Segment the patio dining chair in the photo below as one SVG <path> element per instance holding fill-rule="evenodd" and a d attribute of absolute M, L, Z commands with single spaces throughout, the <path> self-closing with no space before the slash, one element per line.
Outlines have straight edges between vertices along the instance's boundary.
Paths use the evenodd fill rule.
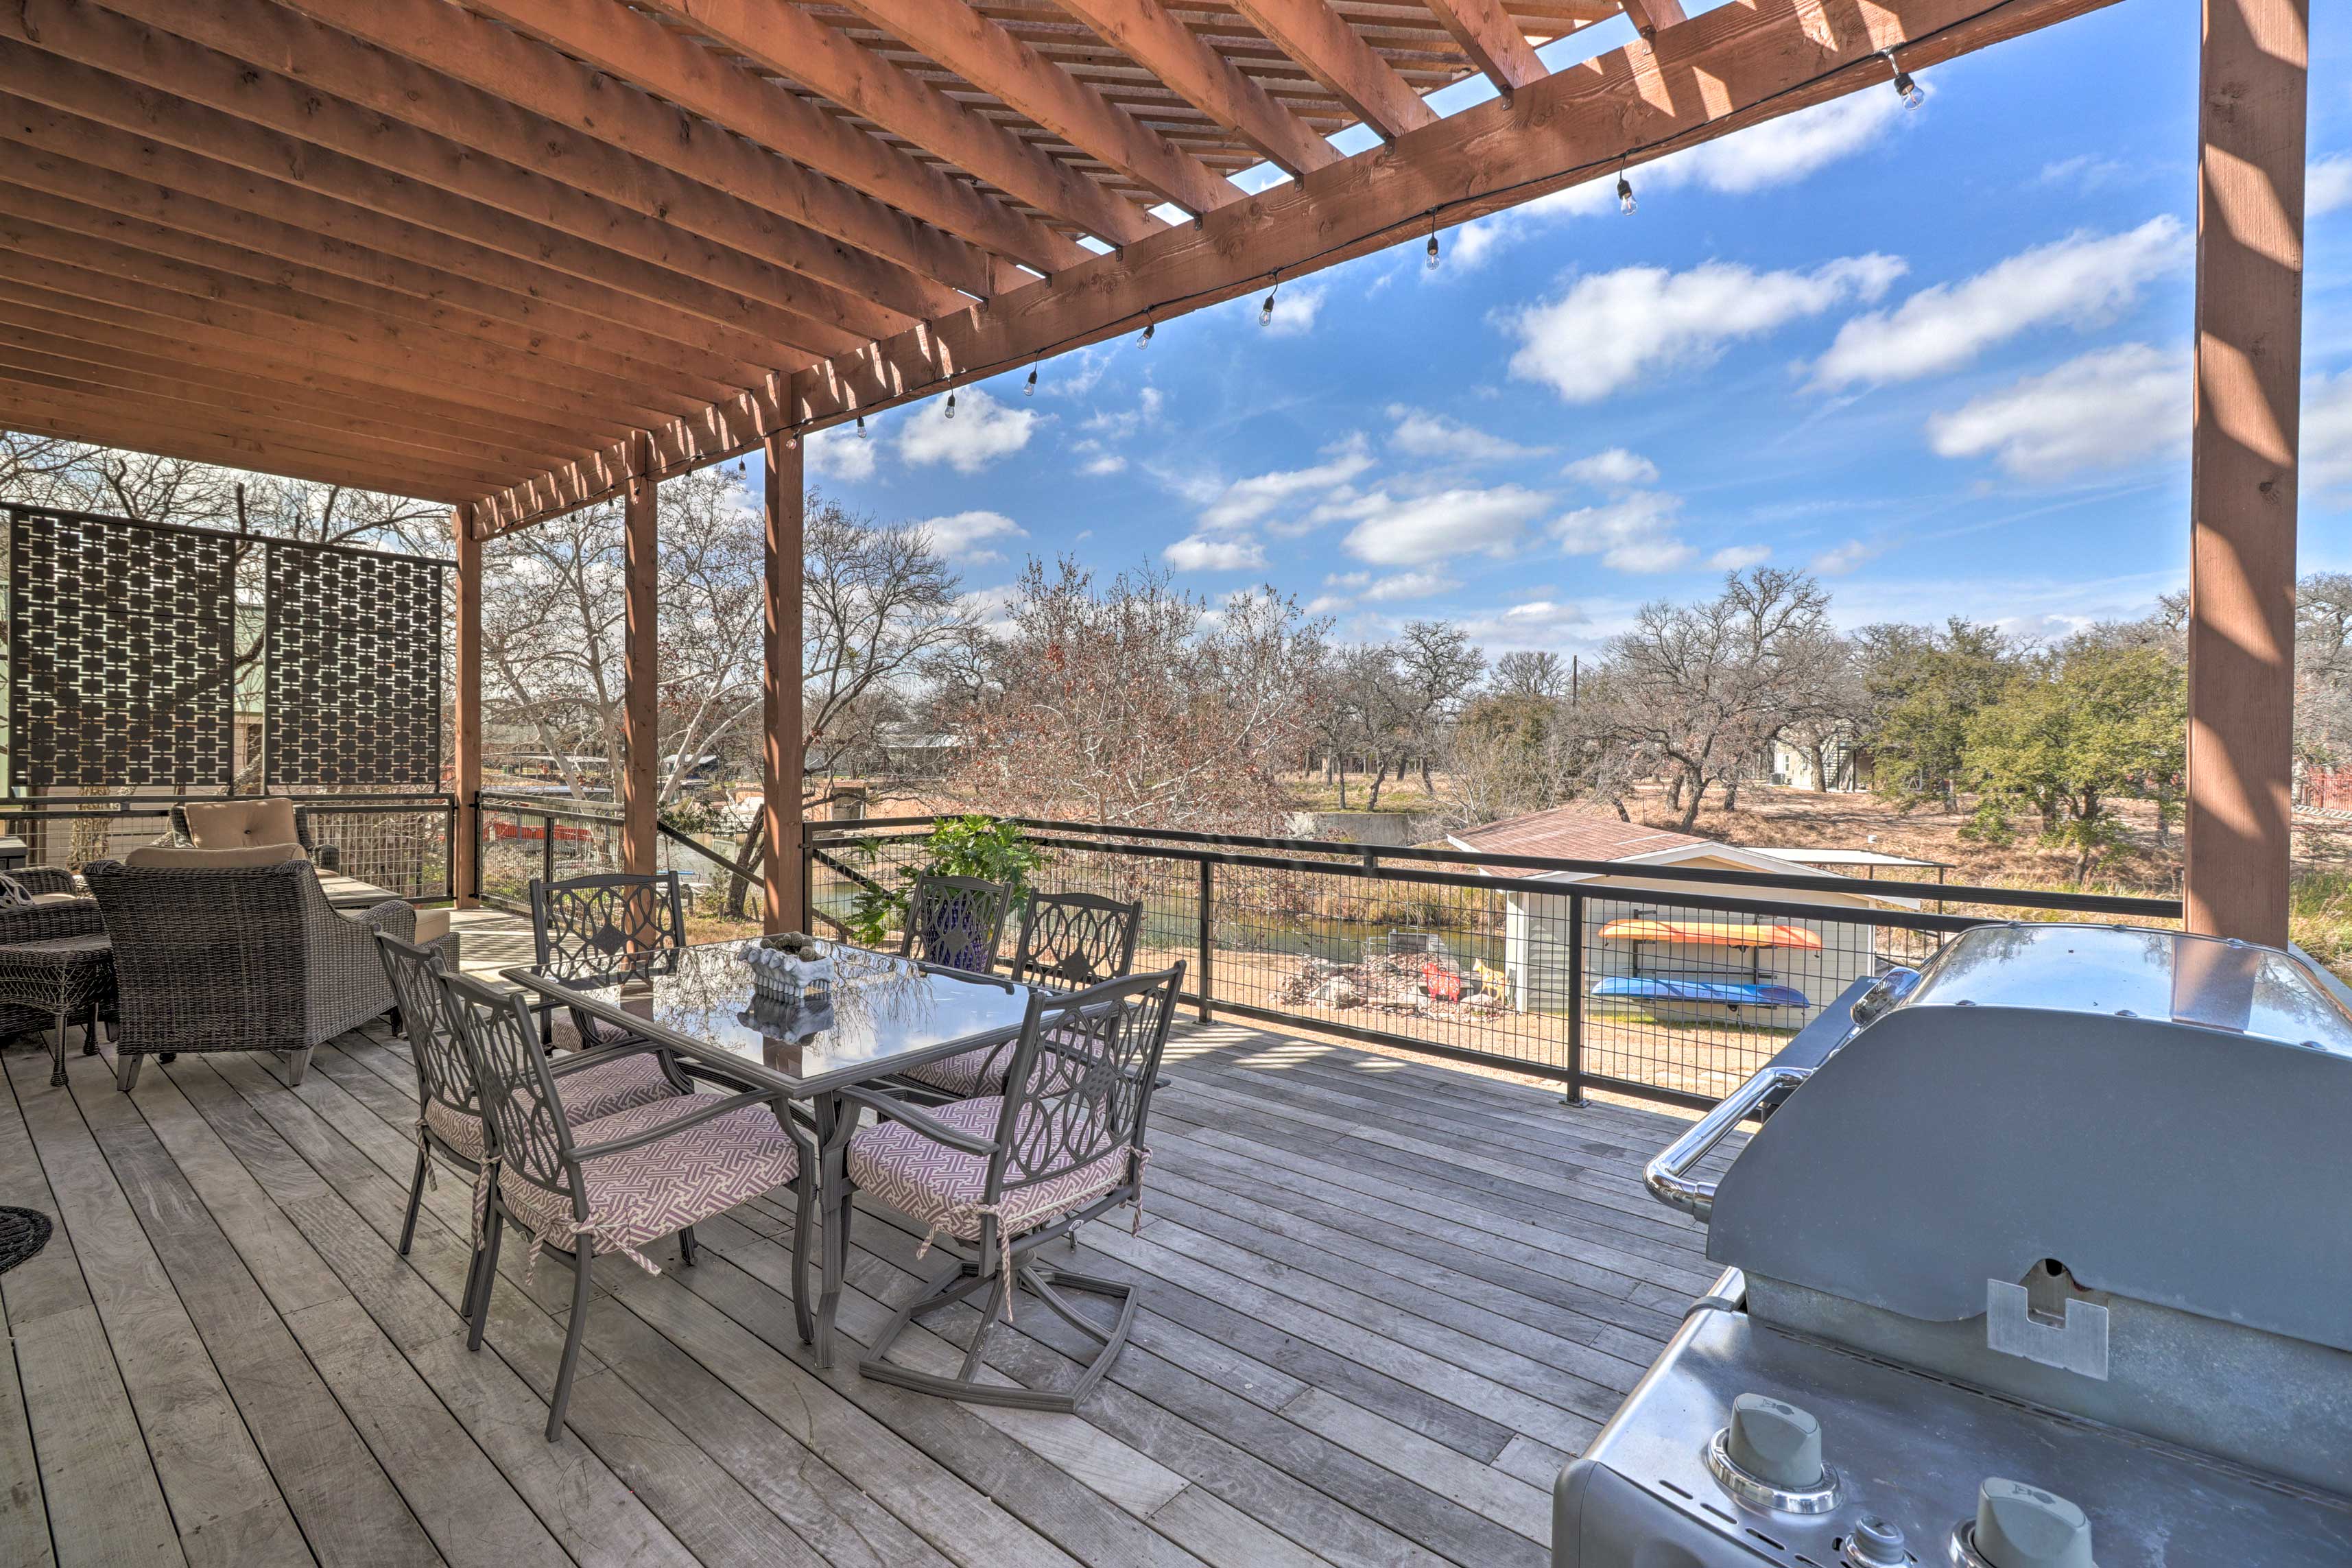
<path fill-rule="evenodd" d="M 882 1119 L 849 1136 L 845 1152 L 849 1191 L 858 1190 L 928 1227 L 923 1250 L 942 1237 L 956 1263 L 917 1290 L 884 1329 L 860 1369 L 868 1377 L 966 1402 L 1066 1412 L 1074 1410 L 1107 1373 L 1126 1342 L 1138 1302 L 1130 1284 L 1054 1268 L 1038 1259 L 1037 1249 L 1118 1205 L 1141 1202 L 1147 1114 L 1183 973 L 1181 963 L 1167 972 L 1112 981 L 1070 994 L 1033 993 L 1003 1094 L 928 1109 L 883 1094 L 853 1089 L 844 1096 Z M 1024 1291 L 1101 1347 L 1068 1389 L 1046 1389 L 981 1382 L 979 1374 L 988 1337 L 997 1321 L 1013 1321 L 1014 1296 Z M 921 1317 L 984 1292 L 987 1300 L 955 1375 L 930 1373 L 887 1359 L 901 1336 Z M 1115 1321 L 1101 1324 L 1076 1310 L 1072 1292 L 1117 1302 Z M 852 1203 L 845 1194 L 839 1212 L 826 1218 L 848 1235 Z"/>
<path fill-rule="evenodd" d="M 1094 893 L 1032 894 L 1024 910 L 1010 976 L 1014 982 L 1053 990 L 1076 990 L 1130 974 L 1144 910 L 1140 900 L 1122 902 Z M 960 1099 L 1002 1093 L 1013 1046 L 1007 1041 L 908 1069 L 902 1077 L 915 1092 Z"/>
<path fill-rule="evenodd" d="M 1004 921 L 1013 899 L 1012 887 L 981 879 L 926 873 L 916 877 L 907 902 L 900 952 L 942 967 L 985 973 L 994 971 Z"/>
<path fill-rule="evenodd" d="M 484 1238 L 471 1304 L 467 1349 L 478 1350 L 486 1327 L 504 1227 L 511 1222 L 530 1234 L 532 1262 L 542 1249 L 564 1254 L 575 1270 L 573 1299 L 545 1431 L 551 1442 L 561 1436 L 590 1304 L 593 1257 L 617 1252 L 650 1273 L 660 1269 L 640 1248 L 663 1236 L 678 1235 L 682 1263 L 693 1265 L 693 1225 L 788 1184 L 799 1197 L 794 1247 L 795 1310 L 803 1338 L 813 1340 L 803 1275 L 816 1167 L 814 1149 L 775 1091 L 675 1095 L 592 1120 L 575 1120 L 564 1103 L 557 1068 L 536 1041 L 531 1014 L 522 995 L 446 973 L 439 978 L 450 1021 L 467 1054 L 479 1089 L 498 1169 L 482 1188 Z"/>
<path fill-rule="evenodd" d="M 536 963 L 540 971 L 559 981 L 624 979 L 654 972 L 656 965 L 671 962 L 685 942 L 681 885 L 677 871 L 656 873 L 616 873 L 584 875 L 551 882 L 533 879 L 529 885 Z M 571 1007 L 580 1049 L 633 1041 L 640 1037 Z M 542 1045 L 553 1046 L 554 1002 L 535 1001 Z"/>
<path fill-rule="evenodd" d="M 460 1313 L 470 1319 L 483 1251 L 481 1218 L 488 1184 L 496 1179 L 496 1145 L 486 1122 L 474 1068 L 451 1021 L 440 982 L 446 970 L 444 952 L 378 931 L 376 941 L 383 969 L 402 1016 L 417 1080 L 417 1157 L 397 1251 L 404 1257 L 410 1252 L 432 1161 L 436 1155 L 467 1175 L 476 1190 L 473 1254 Z M 549 1067 L 567 1114 L 583 1122 L 689 1092 L 691 1086 L 662 1052 L 618 1047 L 568 1055 Z"/>

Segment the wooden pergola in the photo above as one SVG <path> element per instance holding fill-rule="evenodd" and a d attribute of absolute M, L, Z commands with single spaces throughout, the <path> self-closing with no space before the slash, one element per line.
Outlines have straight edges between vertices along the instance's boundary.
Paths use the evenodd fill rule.
<path fill-rule="evenodd" d="M 767 458 L 769 918 L 798 924 L 800 437 L 1577 184 L 2111 4 L 2111 0 L 1736 0 L 1686 18 L 1680 0 L 17 0 L 0 11 L 0 425 L 450 502 L 460 558 L 457 774 L 464 834 L 479 779 L 479 567 L 483 542 L 611 496 L 625 497 L 628 550 L 626 858 L 653 862 L 655 496 L 659 479 L 761 447 Z M 2208 0 L 2201 177 L 2189 844 L 2192 924 L 2267 941 L 2284 939 L 2307 0 Z M 1623 11 L 1637 41 L 1553 72 L 1535 47 Z M 1497 96 L 1441 118 L 1425 96 L 1475 73 Z M 1250 195 L 1229 176 L 1268 163 L 1292 177 Z M 1359 124 L 1377 141 L 1344 156 L 1328 138 Z"/>

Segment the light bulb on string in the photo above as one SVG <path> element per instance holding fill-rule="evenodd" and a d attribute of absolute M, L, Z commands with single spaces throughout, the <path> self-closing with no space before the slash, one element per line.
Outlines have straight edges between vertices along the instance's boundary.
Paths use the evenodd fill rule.
<path fill-rule="evenodd" d="M 1148 319 L 1146 325 L 1135 341 L 1136 346 L 1139 349 L 1148 347 L 1152 340 L 1156 331 L 1156 322 Z"/>
<path fill-rule="evenodd" d="M 866 422 L 862 413 L 856 416 L 856 429 L 857 437 L 862 439 L 866 438 L 867 434 Z"/>
<path fill-rule="evenodd" d="M 1425 268 L 1430 270 L 1436 270 L 1441 266 L 1441 249 L 1436 229 L 1435 218 L 1433 214 L 1431 231 L 1425 247 Z"/>
<path fill-rule="evenodd" d="M 956 408 L 956 394 L 951 391 L 947 396 L 943 411 L 943 418 L 951 419 L 955 417 Z"/>
<path fill-rule="evenodd" d="M 1885 52 L 1885 57 L 1894 72 L 1893 86 L 1906 109 L 1916 110 L 1924 103 L 1925 93 L 1911 76 L 1898 63 L 1891 50 Z"/>
<path fill-rule="evenodd" d="M 1028 373 L 1024 384 L 1024 396 L 1034 396 L 1038 381 L 1038 371 L 1033 367 Z"/>
<path fill-rule="evenodd" d="M 1269 327 L 1275 314 L 1278 287 L 1278 281 L 1271 286 L 1268 292 L 1262 301 L 1257 318 L 1260 327 Z"/>
<path fill-rule="evenodd" d="M 1637 205 L 1633 187 L 1628 176 L 1622 172 L 1616 189 L 1622 213 L 1629 216 L 1635 213 Z"/>

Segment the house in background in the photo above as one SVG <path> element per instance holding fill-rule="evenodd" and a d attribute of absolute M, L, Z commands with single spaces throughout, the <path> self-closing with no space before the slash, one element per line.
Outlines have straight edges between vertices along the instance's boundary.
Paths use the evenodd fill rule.
<path fill-rule="evenodd" d="M 1449 846 L 1470 852 L 1601 863 L 1594 868 L 1494 872 L 1577 888 L 1586 895 L 1582 975 L 1586 995 L 1684 1021 L 1719 1019 L 1779 1027 L 1800 1027 L 1853 982 L 1882 968 L 1876 927 L 1851 923 L 1851 915 L 1823 921 L 1728 915 L 1675 906 L 1659 895 L 1753 897 L 1753 890 L 1645 874 L 1654 868 L 1703 869 L 1848 879 L 1836 871 L 1681 832 L 1626 823 L 1577 805 L 1509 818 L 1448 837 Z M 1570 898 L 1515 890 L 1506 896 L 1505 971 L 1507 1004 L 1521 1011 L 1566 1012 L 1574 985 Z M 1773 889 L 1776 901 L 1854 908 L 1916 909 L 1916 900 L 1877 894 L 1857 879 L 1853 891 Z"/>

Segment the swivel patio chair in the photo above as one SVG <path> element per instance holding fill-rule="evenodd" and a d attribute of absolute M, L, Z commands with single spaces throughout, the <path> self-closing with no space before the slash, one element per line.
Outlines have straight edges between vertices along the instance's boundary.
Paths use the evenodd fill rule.
<path fill-rule="evenodd" d="M 802 1280 L 812 1216 L 816 1156 L 779 1095 L 772 1092 L 676 1095 L 577 1124 L 564 1104 L 555 1069 L 535 1037 L 532 1016 L 523 997 L 447 973 L 440 981 L 453 1024 L 474 1068 L 498 1163 L 495 1179 L 484 1184 L 486 1236 L 471 1305 L 467 1348 L 478 1350 L 487 1322 L 503 1228 L 510 1222 L 530 1233 L 532 1260 L 544 1248 L 567 1255 L 575 1271 L 573 1300 L 546 1427 L 550 1442 L 561 1436 L 590 1304 L 593 1256 L 615 1251 L 651 1273 L 660 1269 L 640 1248 L 659 1237 L 677 1233 L 683 1263 L 692 1266 L 694 1224 L 784 1184 L 795 1185 L 799 1204 L 794 1245 L 795 1310 L 803 1339 L 814 1339 Z"/>
<path fill-rule="evenodd" d="M 902 930 L 901 954 L 943 967 L 984 973 L 994 972 L 1003 923 L 1013 898 L 1011 887 L 980 879 L 926 873 L 916 878 L 909 894 Z"/>
<path fill-rule="evenodd" d="M 410 1251 L 432 1160 L 436 1155 L 468 1176 L 474 1188 L 473 1267 L 469 1268 L 461 1314 L 470 1318 L 483 1248 L 481 1216 L 498 1163 L 471 1062 L 452 1025 L 440 982 L 446 970 L 444 952 L 377 932 L 376 941 L 386 977 L 406 1025 L 405 1034 L 417 1079 L 417 1158 L 397 1251 L 404 1257 Z M 569 1054 L 550 1068 L 568 1115 L 583 1122 L 688 1092 L 691 1087 L 660 1052 L 625 1048 Z"/>
<path fill-rule="evenodd" d="M 332 908 L 307 858 L 243 866 L 209 859 L 215 851 L 142 849 L 131 864 L 100 861 L 83 873 L 111 939 L 120 1018 L 116 1081 L 131 1092 L 147 1055 L 221 1051 L 277 1051 L 289 1058 L 289 1082 L 300 1084 L 313 1047 L 391 1010 L 396 1004 L 373 941 L 379 930 L 407 941 L 415 933 L 415 910 L 396 898 L 352 915 Z M 184 857 L 205 858 L 207 864 L 187 865 Z"/>
<path fill-rule="evenodd" d="M 1053 990 L 1076 990 L 1130 973 L 1143 916 L 1142 901 L 1123 902 L 1090 893 L 1033 894 L 1024 911 L 1010 977 L 1015 982 Z M 1002 1093 L 1013 1047 L 1009 1040 L 908 1069 L 902 1077 L 916 1093 L 959 1099 Z"/>
<path fill-rule="evenodd" d="M 1007 1077 L 1008 1093 L 927 1109 L 885 1095 L 853 1089 L 844 1096 L 883 1120 L 849 1136 L 845 1155 L 849 1185 L 928 1226 L 923 1249 L 942 1237 L 958 1261 L 918 1290 L 885 1328 L 860 1370 L 866 1376 L 966 1402 L 1071 1412 L 1104 1376 L 1127 1341 L 1137 1302 L 1130 1284 L 1055 1269 L 1036 1258 L 1039 1248 L 1123 1203 L 1140 1205 L 1150 1102 L 1181 981 L 1181 963 L 1168 972 L 1109 982 L 1070 995 L 1034 993 Z M 1024 1290 L 1101 1347 L 1070 1388 L 1058 1390 L 982 1383 L 978 1375 L 989 1333 L 999 1321 L 1012 1322 L 1015 1290 Z M 887 1360 L 896 1342 L 919 1318 L 986 1291 L 986 1302 L 956 1375 L 942 1377 Z M 1107 1327 L 1087 1318 L 1066 1298 L 1072 1291 L 1117 1302 L 1117 1319 Z M 852 1205 L 847 1195 L 828 1221 L 848 1233 Z"/>
<path fill-rule="evenodd" d="M 536 961 L 540 971 L 559 981 L 621 980 L 654 973 L 657 965 L 673 962 L 685 939 L 679 873 L 673 870 L 652 874 L 619 873 L 583 875 L 550 883 L 534 879 L 529 885 Z M 569 1008 L 582 1050 L 631 1041 L 640 1037 L 576 1008 Z M 539 1000 L 531 1005 L 540 1019 L 541 1044 L 552 1047 L 555 1003 Z"/>

